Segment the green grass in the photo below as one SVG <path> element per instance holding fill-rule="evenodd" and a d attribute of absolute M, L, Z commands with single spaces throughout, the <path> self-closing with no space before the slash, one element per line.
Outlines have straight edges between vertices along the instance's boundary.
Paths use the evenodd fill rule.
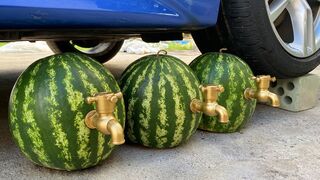
<path fill-rule="evenodd" d="M 172 41 L 168 43 L 168 48 L 165 49 L 171 51 L 180 50 L 192 50 L 194 48 L 192 43 L 191 42 L 184 44 L 182 44 L 176 41 Z"/>
<path fill-rule="evenodd" d="M 6 42 L 0 42 L 0 47 L 1 47 L 7 44 Z"/>
<path fill-rule="evenodd" d="M 74 47 L 79 50 L 83 52 L 86 51 L 90 50 L 92 48 L 86 48 L 76 45 Z"/>

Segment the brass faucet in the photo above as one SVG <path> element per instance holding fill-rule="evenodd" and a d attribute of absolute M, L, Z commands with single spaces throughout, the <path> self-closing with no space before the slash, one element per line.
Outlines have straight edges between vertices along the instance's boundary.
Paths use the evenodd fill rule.
<path fill-rule="evenodd" d="M 276 80 L 276 78 L 269 75 L 261 75 L 259 76 L 251 78 L 256 81 L 258 88 L 257 90 L 256 90 L 249 88 L 246 89 L 244 95 L 246 99 L 257 99 L 258 101 L 259 102 L 266 103 L 270 102 L 273 107 L 279 107 L 280 105 L 280 101 L 277 95 L 273 93 L 272 93 L 268 90 L 270 86 L 270 82 L 275 82 Z"/>
<path fill-rule="evenodd" d="M 121 125 L 116 119 L 114 115 L 114 111 L 117 101 L 122 98 L 122 93 L 120 92 L 118 93 L 99 93 L 97 94 L 93 97 L 88 97 L 87 99 L 87 103 L 89 104 L 96 103 L 96 110 L 90 111 L 87 115 L 85 119 L 85 124 L 91 129 L 96 129 L 102 133 L 106 134 L 107 135 L 111 135 L 113 145 L 119 145 L 124 143 L 125 142 L 124 135 L 124 131 Z"/>
<path fill-rule="evenodd" d="M 203 102 L 197 99 L 192 100 L 191 104 L 190 105 L 191 111 L 195 113 L 202 112 L 207 115 L 210 116 L 219 116 L 219 122 L 224 123 L 228 123 L 229 121 L 228 113 L 226 109 L 222 106 L 217 103 L 217 101 L 219 93 L 224 92 L 224 89 L 222 85 L 216 86 L 212 85 L 208 85 L 206 86 L 200 86 L 200 88 L 203 94 L 204 94 L 204 98 L 205 102 Z"/>

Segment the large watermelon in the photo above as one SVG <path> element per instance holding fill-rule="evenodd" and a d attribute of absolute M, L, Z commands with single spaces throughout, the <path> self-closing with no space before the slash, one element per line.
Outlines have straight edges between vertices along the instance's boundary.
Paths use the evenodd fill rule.
<path fill-rule="evenodd" d="M 26 157 L 36 164 L 51 168 L 65 170 L 77 170 L 87 168 L 95 165 L 108 157 L 114 147 L 110 142 L 111 138 L 95 130 L 91 130 L 86 127 L 84 119 L 86 115 L 89 111 L 94 110 L 94 105 L 87 104 L 85 100 L 87 96 L 92 96 L 96 93 L 101 92 L 119 92 L 120 90 L 114 77 L 100 64 L 86 56 L 78 54 L 66 53 L 64 54 L 51 56 L 37 61 L 27 68 L 19 78 L 14 87 L 10 98 L 9 109 L 10 129 L 17 145 Z M 122 125 L 124 125 L 125 116 L 124 101 L 122 100 L 117 103 L 115 115 Z"/>
<path fill-rule="evenodd" d="M 124 96 L 127 112 L 127 125 L 126 134 L 130 141 L 141 144 L 148 147 L 161 148 L 167 148 L 176 146 L 188 140 L 195 132 L 199 124 L 201 117 L 201 113 L 193 113 L 190 109 L 190 103 L 195 98 L 202 100 L 202 95 L 199 89 L 199 81 L 188 66 L 180 60 L 174 57 L 165 55 L 150 55 L 140 59 L 127 68 L 122 77 L 121 82 L 121 86 Z"/>
<path fill-rule="evenodd" d="M 256 100 L 247 100 L 244 96 L 244 91 L 248 88 L 256 89 L 256 83 L 252 80 L 253 74 L 249 66 L 245 63 L 239 58 L 235 56 L 230 54 L 220 53 L 208 53 L 200 56 L 195 59 L 190 65 L 196 74 L 202 84 L 214 84 L 221 85 L 225 88 L 225 92 L 220 95 L 217 102 L 226 108 L 228 112 L 229 116 L 229 123 L 223 124 L 218 121 L 218 117 L 211 117 L 204 115 L 200 124 L 199 128 L 205 130 L 215 132 L 234 132 L 238 130 L 250 119 L 254 112 L 256 104 Z"/>

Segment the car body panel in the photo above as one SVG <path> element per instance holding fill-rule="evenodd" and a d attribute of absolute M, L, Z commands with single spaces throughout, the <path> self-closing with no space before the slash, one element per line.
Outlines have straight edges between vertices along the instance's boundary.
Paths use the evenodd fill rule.
<path fill-rule="evenodd" d="M 220 2 L 220 0 L 146 0 L 80 0 L 56 1 L 50 0 L 0 0 L 0 30 L 15 30 L 28 29 L 32 30 L 47 29 L 67 29 L 84 28 L 88 29 L 93 28 L 110 29 L 158 29 L 162 30 L 173 29 L 180 29 L 189 30 L 203 28 L 215 25 L 217 19 Z"/>

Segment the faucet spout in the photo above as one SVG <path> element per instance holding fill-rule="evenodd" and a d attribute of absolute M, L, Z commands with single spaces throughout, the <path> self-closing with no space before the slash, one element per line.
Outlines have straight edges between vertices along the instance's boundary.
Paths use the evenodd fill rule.
<path fill-rule="evenodd" d="M 125 141 L 124 136 L 124 132 L 123 128 L 119 122 L 117 120 L 114 114 L 115 107 L 117 102 L 121 97 L 122 99 L 122 93 L 100 93 L 92 97 L 88 97 L 87 100 L 88 103 L 96 103 L 96 110 L 90 111 L 87 115 L 85 119 L 85 122 L 88 128 L 92 129 L 96 129 L 100 132 L 107 135 L 111 135 L 112 144 L 117 145 L 123 144 Z"/>
<path fill-rule="evenodd" d="M 112 141 L 113 144 L 115 145 L 119 145 L 124 144 L 125 141 L 124 136 L 124 131 L 122 127 L 119 122 L 114 119 L 113 119 L 109 121 L 107 125 L 107 128 L 111 135 Z"/>
<path fill-rule="evenodd" d="M 227 111 L 226 108 L 222 107 L 224 106 L 218 105 L 216 107 L 216 112 L 219 116 L 219 122 L 225 124 L 229 122 L 229 116 Z"/>
<path fill-rule="evenodd" d="M 280 106 L 280 102 L 279 98 L 276 94 L 272 93 L 268 90 L 270 86 L 270 82 L 275 82 L 276 80 L 276 78 L 268 75 L 260 75 L 262 76 L 254 77 L 253 76 L 253 80 L 255 80 L 258 88 L 256 90 L 249 88 L 246 89 L 244 93 L 245 98 L 250 100 L 255 99 L 259 102 L 265 103 L 269 103 L 274 107 L 278 107 Z"/>
<path fill-rule="evenodd" d="M 269 92 L 268 94 L 268 98 L 271 105 L 271 106 L 275 107 L 279 107 L 280 105 L 280 101 L 277 95 L 273 93 Z"/>
<path fill-rule="evenodd" d="M 208 86 L 201 86 L 202 91 L 204 94 L 204 98 L 205 102 L 203 102 L 197 99 L 195 99 L 191 102 L 190 107 L 191 111 L 195 113 L 203 112 L 205 115 L 210 116 L 219 116 L 219 122 L 222 123 L 227 123 L 229 122 L 229 118 L 227 110 L 216 102 L 218 98 L 218 94 L 224 91 L 224 88 L 221 86 L 206 85 Z"/>
<path fill-rule="evenodd" d="M 92 111 L 87 115 L 85 123 L 88 127 L 92 129 L 96 129 L 100 132 L 106 135 L 111 135 L 112 143 L 112 144 L 117 145 L 123 144 L 125 142 L 124 135 L 124 131 L 122 127 L 118 121 L 117 121 L 113 115 L 103 115 L 99 117 L 99 115 L 95 112 L 97 111 Z"/>

